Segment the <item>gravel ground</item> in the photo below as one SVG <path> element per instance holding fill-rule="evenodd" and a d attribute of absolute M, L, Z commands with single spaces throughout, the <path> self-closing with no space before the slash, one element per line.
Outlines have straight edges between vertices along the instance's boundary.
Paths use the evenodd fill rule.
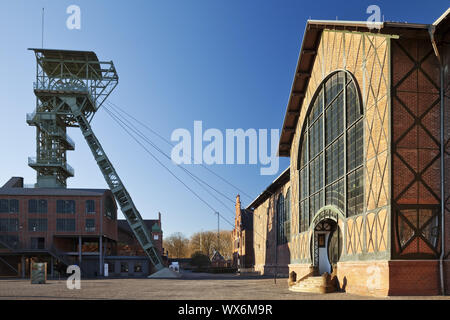
<path fill-rule="evenodd" d="M 277 279 L 276 285 L 273 278 L 253 277 L 242 277 L 238 275 L 230 274 L 226 275 L 198 274 L 185 272 L 181 279 L 103 279 L 81 280 L 81 290 L 71 290 L 67 289 L 65 280 L 48 280 L 46 284 L 41 285 L 31 284 L 29 280 L 17 279 L 0 279 L 0 299 L 90 299 L 143 299 L 154 300 L 158 299 L 171 300 L 247 300 L 310 300 L 314 299 L 339 300 L 344 299 L 348 300 L 375 299 L 371 297 L 353 295 L 344 293 L 332 293 L 323 295 L 307 293 L 299 293 L 288 291 L 287 278 Z M 434 296 L 436 297 L 391 297 L 387 299 L 450 299 L 450 297 Z"/>

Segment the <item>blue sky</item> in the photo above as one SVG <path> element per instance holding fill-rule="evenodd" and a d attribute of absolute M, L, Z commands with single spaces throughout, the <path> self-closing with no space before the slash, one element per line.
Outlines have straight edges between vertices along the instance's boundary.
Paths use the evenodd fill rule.
<path fill-rule="evenodd" d="M 193 132 L 193 120 L 202 120 L 204 128 L 231 129 L 239 128 L 272 129 L 281 127 L 305 26 L 307 19 L 367 20 L 366 8 L 373 3 L 379 5 L 385 20 L 431 23 L 448 8 L 448 0 L 418 1 L 285 1 L 216 0 L 124 1 L 2 0 L 0 4 L 0 34 L 2 41 L 0 52 L 1 75 L 0 82 L 0 133 L 1 157 L 0 184 L 14 176 L 23 176 L 26 183 L 35 183 L 35 171 L 27 166 L 27 156 L 35 156 L 35 128 L 26 124 L 24 116 L 35 108 L 35 98 L 32 89 L 35 72 L 35 58 L 27 48 L 41 46 L 41 9 L 45 7 L 45 26 L 44 47 L 49 48 L 95 51 L 101 60 L 113 60 L 121 80 L 109 100 L 120 106 L 168 139 L 174 129 L 185 128 Z M 196 198 L 152 159 L 114 123 L 104 110 L 99 110 L 91 124 L 144 218 L 156 218 L 159 210 L 162 214 L 163 229 L 166 236 L 179 231 L 188 236 L 196 231 L 216 229 L 217 219 L 213 211 Z M 106 184 L 79 130 L 75 127 L 67 132 L 76 142 L 76 151 L 68 151 L 68 162 L 76 169 L 75 177 L 68 180 L 69 188 L 105 188 Z M 209 168 L 224 177 L 254 198 L 277 176 L 260 176 L 260 165 L 214 165 Z M 178 168 L 166 161 L 167 165 L 227 219 L 233 223 L 234 204 L 225 198 L 226 207 L 204 192 Z M 186 167 L 233 199 L 238 192 L 197 165 Z M 81 8 L 81 30 L 66 29 L 66 8 L 73 3 Z M 168 153 L 172 149 L 150 134 L 150 138 Z M 281 158 L 278 175 L 289 163 L 289 159 Z M 253 199 L 242 196 L 244 207 Z M 230 225 L 221 220 L 221 227 L 231 229 Z"/>

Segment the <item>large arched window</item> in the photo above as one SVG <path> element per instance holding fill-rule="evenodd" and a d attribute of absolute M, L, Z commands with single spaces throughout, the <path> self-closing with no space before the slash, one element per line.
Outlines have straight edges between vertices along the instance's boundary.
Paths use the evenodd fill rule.
<path fill-rule="evenodd" d="M 363 124 L 359 91 L 355 81 L 351 75 L 344 71 L 337 71 L 329 76 L 319 87 L 311 104 L 304 123 L 299 152 L 299 185 L 300 211 L 299 228 L 300 232 L 306 231 L 315 213 L 325 205 L 333 205 L 349 216 L 362 213 L 363 209 Z"/>

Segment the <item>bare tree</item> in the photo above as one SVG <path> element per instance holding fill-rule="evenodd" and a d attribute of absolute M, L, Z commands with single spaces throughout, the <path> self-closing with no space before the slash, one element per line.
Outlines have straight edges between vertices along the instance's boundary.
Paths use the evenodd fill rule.
<path fill-rule="evenodd" d="M 220 244 L 219 248 L 220 252 L 225 259 L 232 259 L 233 249 L 233 242 L 232 231 L 222 230 L 224 231 L 220 231 L 220 235 L 219 240 L 220 238 Z"/>
<path fill-rule="evenodd" d="M 185 258 L 190 256 L 189 243 L 189 239 L 185 237 L 182 233 L 178 232 L 177 232 L 164 239 L 164 247 L 168 252 L 168 256 L 171 258 Z"/>
<path fill-rule="evenodd" d="M 215 250 L 219 250 L 219 251 L 225 259 L 231 259 L 232 253 L 232 247 L 233 247 L 231 231 L 227 231 L 223 230 L 225 231 L 220 231 L 219 238 L 219 244 L 216 231 L 210 231 L 198 232 L 192 235 L 190 242 L 190 251 L 193 252 L 199 251 L 208 256 L 211 257 Z"/>
<path fill-rule="evenodd" d="M 219 242 L 218 244 L 217 231 L 205 231 L 194 233 L 188 240 L 181 232 L 177 232 L 164 239 L 164 247 L 168 252 L 168 256 L 171 258 L 187 258 L 196 252 L 200 252 L 211 258 L 215 250 L 219 250 L 219 251 L 225 259 L 231 259 L 232 257 L 233 244 L 232 233 L 231 231 L 224 230 L 219 233 Z"/>

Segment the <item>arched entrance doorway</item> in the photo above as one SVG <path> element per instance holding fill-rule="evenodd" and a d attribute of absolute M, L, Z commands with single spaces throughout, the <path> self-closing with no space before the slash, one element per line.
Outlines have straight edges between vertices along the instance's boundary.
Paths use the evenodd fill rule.
<path fill-rule="evenodd" d="M 327 209 L 319 211 L 314 220 L 313 227 L 314 232 L 313 232 L 311 241 L 312 251 L 311 249 L 313 265 L 320 275 L 326 272 L 330 274 L 332 273 L 334 268 L 339 260 L 342 250 L 342 233 L 337 222 L 338 220 L 338 214 L 332 210 Z"/>

